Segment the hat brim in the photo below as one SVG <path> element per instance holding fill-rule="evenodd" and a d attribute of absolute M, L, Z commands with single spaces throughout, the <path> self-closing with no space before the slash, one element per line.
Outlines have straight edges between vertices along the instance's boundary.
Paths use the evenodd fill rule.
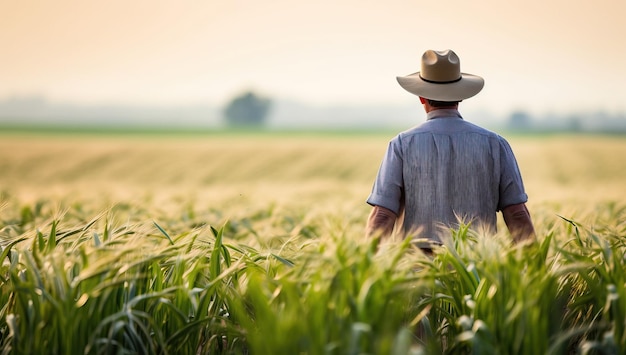
<path fill-rule="evenodd" d="M 439 83 L 427 82 L 420 77 L 420 71 L 406 76 L 398 76 L 397 80 L 401 87 L 412 94 L 429 99 L 433 100 L 450 102 L 459 101 L 469 98 L 479 93 L 484 86 L 484 78 L 473 74 L 461 73 L 461 80 L 450 83 Z"/>

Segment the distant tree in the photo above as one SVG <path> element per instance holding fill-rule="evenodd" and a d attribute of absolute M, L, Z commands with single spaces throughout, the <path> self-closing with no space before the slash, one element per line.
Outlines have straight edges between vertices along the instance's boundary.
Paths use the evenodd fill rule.
<path fill-rule="evenodd" d="M 250 91 L 242 94 L 232 99 L 228 105 L 224 108 L 224 114 L 226 121 L 229 126 L 262 126 L 265 122 L 271 106 L 271 100 L 259 96 Z"/>

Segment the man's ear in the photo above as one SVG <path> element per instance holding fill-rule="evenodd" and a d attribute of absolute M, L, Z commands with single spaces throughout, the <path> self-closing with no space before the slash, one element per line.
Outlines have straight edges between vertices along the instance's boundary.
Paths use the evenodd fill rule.
<path fill-rule="evenodd" d="M 419 96 L 419 97 L 421 104 L 425 104 L 427 101 L 427 99 L 423 97 Z"/>

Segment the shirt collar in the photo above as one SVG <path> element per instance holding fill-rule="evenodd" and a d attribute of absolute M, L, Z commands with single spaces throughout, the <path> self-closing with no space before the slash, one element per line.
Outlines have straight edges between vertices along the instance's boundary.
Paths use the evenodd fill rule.
<path fill-rule="evenodd" d="M 438 110 L 433 110 L 427 113 L 427 120 L 429 120 L 439 118 L 458 118 L 462 119 L 462 117 L 458 110 L 454 109 L 436 109 Z"/>

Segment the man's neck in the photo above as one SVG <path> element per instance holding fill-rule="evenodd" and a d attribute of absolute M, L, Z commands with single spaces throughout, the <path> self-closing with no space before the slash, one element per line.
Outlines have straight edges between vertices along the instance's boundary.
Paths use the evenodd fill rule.
<path fill-rule="evenodd" d="M 434 107 L 428 104 L 425 104 L 424 106 L 426 113 L 428 113 L 432 111 L 441 110 L 458 110 L 458 105 L 459 104 L 450 106 L 442 107 Z"/>
<path fill-rule="evenodd" d="M 431 110 L 430 112 L 426 113 L 427 119 L 428 120 L 439 118 L 457 118 L 461 119 L 463 118 L 457 109 L 451 108 L 447 109 L 442 108 L 435 110 Z"/>

